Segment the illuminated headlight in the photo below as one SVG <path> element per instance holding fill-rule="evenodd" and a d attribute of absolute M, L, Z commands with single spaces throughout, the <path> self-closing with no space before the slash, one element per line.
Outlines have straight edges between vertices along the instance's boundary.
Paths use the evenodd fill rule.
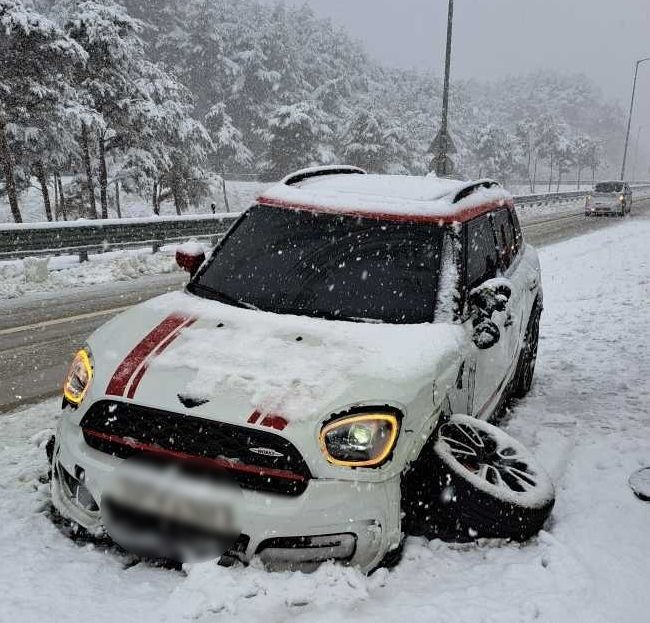
<path fill-rule="evenodd" d="M 624 195 L 620 195 L 619 200 L 620 202 L 624 202 L 625 198 Z"/>
<path fill-rule="evenodd" d="M 320 442 L 321 448 L 327 460 L 334 465 L 353 467 L 377 467 L 386 461 L 394 448 L 399 432 L 399 419 L 394 413 L 377 411 L 344 416 L 325 425 L 320 433 Z"/>
<path fill-rule="evenodd" d="M 92 381 L 94 366 L 92 355 L 89 347 L 85 347 L 76 353 L 65 378 L 63 389 L 63 393 L 66 400 L 73 405 L 79 405 L 83 400 Z"/>

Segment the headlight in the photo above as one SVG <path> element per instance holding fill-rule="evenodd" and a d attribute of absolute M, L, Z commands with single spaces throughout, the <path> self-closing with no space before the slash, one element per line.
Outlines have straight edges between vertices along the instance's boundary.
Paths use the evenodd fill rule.
<path fill-rule="evenodd" d="M 69 369 L 66 376 L 63 387 L 64 398 L 73 405 L 79 405 L 83 400 L 92 380 L 94 368 L 91 351 L 86 347 L 77 352 Z"/>
<path fill-rule="evenodd" d="M 325 456 L 330 463 L 341 466 L 354 467 L 376 467 L 385 462 L 394 448 L 399 432 L 399 420 L 395 414 L 388 412 L 369 412 L 342 417 L 324 425 L 320 435 L 320 445 Z"/>
<path fill-rule="evenodd" d="M 619 200 L 621 202 L 623 202 L 625 199 L 624 195 L 620 195 Z"/>

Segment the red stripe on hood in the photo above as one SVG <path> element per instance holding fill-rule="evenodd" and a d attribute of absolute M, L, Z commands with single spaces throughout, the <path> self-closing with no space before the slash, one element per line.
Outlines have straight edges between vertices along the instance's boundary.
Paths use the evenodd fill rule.
<path fill-rule="evenodd" d="M 168 337 L 190 319 L 189 315 L 173 314 L 166 318 L 139 342 L 120 364 L 115 371 L 106 389 L 106 395 L 123 396 L 129 382 L 139 367 L 150 354 Z"/>
<path fill-rule="evenodd" d="M 147 371 L 152 360 L 163 352 L 181 333 L 183 329 L 188 327 L 195 323 L 198 318 L 190 318 L 177 329 L 168 336 L 165 340 L 161 342 L 143 363 L 133 378 L 127 392 L 127 398 L 131 399 L 134 398 L 135 394 L 142 379 Z"/>

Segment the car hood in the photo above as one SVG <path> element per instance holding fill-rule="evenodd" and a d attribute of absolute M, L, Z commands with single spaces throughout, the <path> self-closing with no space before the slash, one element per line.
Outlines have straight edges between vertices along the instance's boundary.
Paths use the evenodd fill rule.
<path fill-rule="evenodd" d="M 176 292 L 153 299 L 117 316 L 92 335 L 89 341 L 95 359 L 94 400 L 106 396 L 118 399 L 130 399 L 140 404 L 240 424 L 248 420 L 253 412 L 280 414 L 287 420 L 312 420 L 356 404 L 389 404 L 406 406 L 424 391 L 431 398 L 434 379 L 450 366 L 459 365 L 465 336 L 463 326 L 450 324 L 395 325 L 336 321 L 248 310 Z"/>

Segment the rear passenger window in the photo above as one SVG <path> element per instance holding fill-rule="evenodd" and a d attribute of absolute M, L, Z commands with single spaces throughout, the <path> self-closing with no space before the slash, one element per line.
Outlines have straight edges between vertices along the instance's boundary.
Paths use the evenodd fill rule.
<path fill-rule="evenodd" d="M 470 289 L 489 279 L 496 277 L 499 256 L 493 229 L 488 214 L 470 221 L 467 225 L 467 282 Z"/>
<path fill-rule="evenodd" d="M 515 239 L 515 252 L 519 253 L 523 245 L 523 237 L 522 232 L 517 213 L 515 208 L 509 209 L 509 213 L 513 228 Z"/>
<path fill-rule="evenodd" d="M 501 271 L 506 271 L 515 259 L 518 249 L 516 232 L 510 210 L 506 208 L 503 208 L 494 213 L 493 220 L 499 251 L 499 267 Z"/>

